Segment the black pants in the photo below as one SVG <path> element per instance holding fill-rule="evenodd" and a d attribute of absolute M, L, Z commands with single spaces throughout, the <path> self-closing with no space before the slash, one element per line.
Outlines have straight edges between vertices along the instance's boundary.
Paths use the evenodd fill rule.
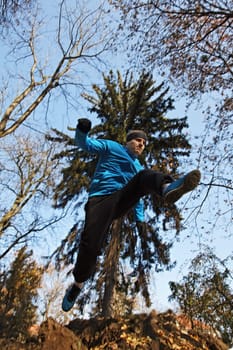
<path fill-rule="evenodd" d="M 174 181 L 170 176 L 149 169 L 147 170 L 143 170 L 133 177 L 126 186 L 110 195 L 102 196 L 90 197 L 85 207 L 86 216 L 84 229 L 81 236 L 79 251 L 76 263 L 73 272 L 75 281 L 80 283 L 86 281 L 94 273 L 96 264 L 97 256 L 100 255 L 102 246 L 108 230 L 113 220 L 118 218 L 127 213 L 130 209 L 136 205 L 140 198 L 146 195 L 156 193 L 162 196 L 162 185 Z"/>

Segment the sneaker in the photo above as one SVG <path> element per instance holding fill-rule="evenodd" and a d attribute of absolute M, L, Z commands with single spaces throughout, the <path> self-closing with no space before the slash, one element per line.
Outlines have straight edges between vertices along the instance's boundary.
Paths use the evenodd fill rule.
<path fill-rule="evenodd" d="M 201 176 L 201 174 L 199 170 L 193 170 L 187 174 L 183 177 L 174 181 L 174 182 L 170 183 L 164 191 L 163 195 L 164 199 L 168 202 L 173 203 L 180 199 L 184 194 L 195 189 L 199 183 Z"/>
<path fill-rule="evenodd" d="M 63 299 L 62 304 L 62 310 L 66 312 L 68 312 L 73 307 L 78 296 L 81 290 L 81 289 L 74 284 L 72 284 L 67 290 Z"/>

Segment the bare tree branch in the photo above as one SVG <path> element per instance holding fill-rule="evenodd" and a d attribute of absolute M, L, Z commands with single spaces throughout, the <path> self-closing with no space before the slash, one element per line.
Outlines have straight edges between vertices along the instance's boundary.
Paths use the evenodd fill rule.
<path fill-rule="evenodd" d="M 36 18 L 31 23 L 29 39 L 21 38 L 22 42 L 31 50 L 27 54 L 31 59 L 29 72 L 30 78 L 29 82 L 22 92 L 13 98 L 11 103 L 6 107 L 0 119 L 0 139 L 16 131 L 30 116 L 42 102 L 51 92 L 54 89 L 66 83 L 66 88 L 74 83 L 78 86 L 79 77 L 72 78 L 72 73 L 78 65 L 91 64 L 92 60 L 98 62 L 102 53 L 108 48 L 108 38 L 112 35 L 107 35 L 106 29 L 102 29 L 102 22 L 104 15 L 104 9 L 100 6 L 95 10 L 84 10 L 79 14 L 73 13 L 65 0 L 63 0 L 60 6 L 60 10 L 58 24 L 57 43 L 53 43 L 60 49 L 60 57 L 56 60 L 57 64 L 51 61 L 51 73 L 47 73 L 45 69 L 42 69 L 43 63 L 39 57 L 39 53 L 37 49 L 39 37 L 37 31 L 38 22 Z"/>

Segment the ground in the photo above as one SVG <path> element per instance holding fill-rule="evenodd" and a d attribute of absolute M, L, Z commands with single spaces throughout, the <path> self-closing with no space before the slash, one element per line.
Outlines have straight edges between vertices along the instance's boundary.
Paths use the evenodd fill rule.
<path fill-rule="evenodd" d="M 142 349 L 149 350 L 225 350 L 229 349 L 214 332 L 211 328 L 206 326 L 197 321 L 193 329 L 188 319 L 182 315 L 178 315 L 169 310 L 163 313 L 157 313 L 153 311 L 149 314 L 139 314 L 126 317 L 108 319 L 100 318 L 95 318 L 87 320 L 79 319 L 75 319 L 65 326 L 60 325 L 54 319 L 49 319 L 40 325 L 36 331 L 26 343 L 15 342 L 4 339 L 0 339 L 0 349 L 9 350 L 99 350 L 103 349 L 108 350 L 138 350 Z"/>

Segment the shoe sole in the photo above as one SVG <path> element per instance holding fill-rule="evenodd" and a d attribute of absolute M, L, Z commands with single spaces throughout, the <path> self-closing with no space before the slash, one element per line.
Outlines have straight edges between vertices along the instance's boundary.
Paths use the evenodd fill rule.
<path fill-rule="evenodd" d="M 199 183 L 200 182 L 201 174 L 199 170 L 193 170 L 185 176 L 183 184 L 179 187 L 175 189 L 168 192 L 166 196 L 165 194 L 165 200 L 168 202 L 173 203 L 180 199 L 183 195 L 195 189 Z"/>

